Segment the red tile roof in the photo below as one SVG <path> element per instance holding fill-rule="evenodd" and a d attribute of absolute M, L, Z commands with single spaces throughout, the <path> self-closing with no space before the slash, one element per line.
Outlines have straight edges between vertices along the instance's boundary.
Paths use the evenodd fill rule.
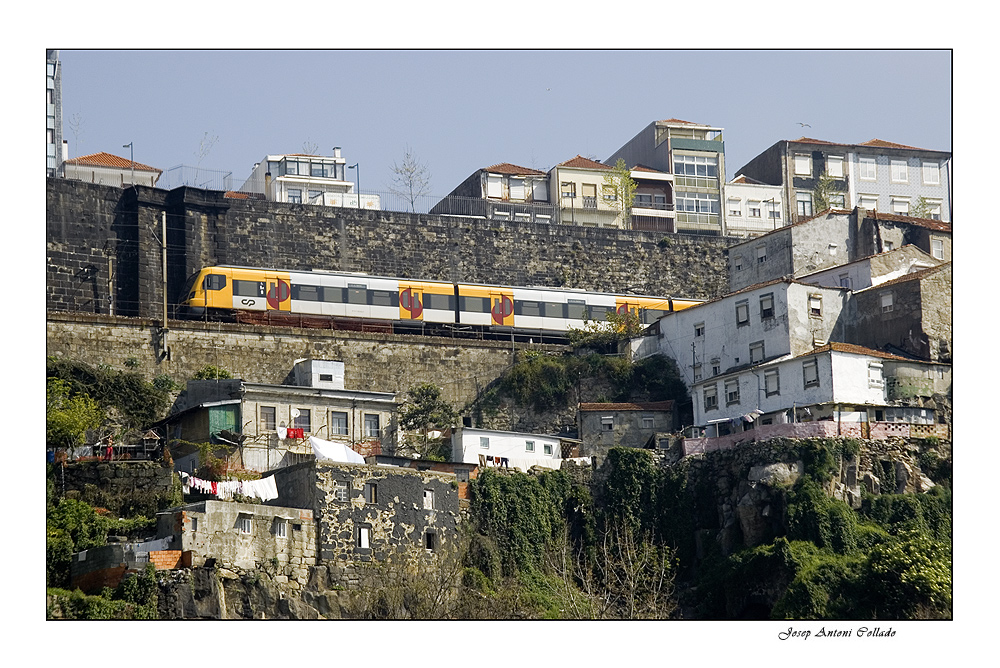
<path fill-rule="evenodd" d="M 584 168 L 603 169 L 607 170 L 612 168 L 611 166 L 577 155 L 577 156 L 558 165 L 562 167 L 579 168 Z"/>
<path fill-rule="evenodd" d="M 885 148 L 896 148 L 918 150 L 924 150 L 919 148 L 881 140 L 876 138 L 857 145 L 861 146 L 865 146 Z"/>
<path fill-rule="evenodd" d="M 522 167 L 507 162 L 493 165 L 484 169 L 485 171 L 497 173 L 519 175 L 545 175 L 545 172 L 530 168 Z"/>
<path fill-rule="evenodd" d="M 873 211 L 871 217 L 876 220 L 885 220 L 908 223 L 937 231 L 952 233 L 952 224 L 950 223 L 934 219 L 906 216 L 898 214 L 884 213 Z"/>
<path fill-rule="evenodd" d="M 637 164 L 630 169 L 633 171 L 638 171 L 658 173 L 668 173 L 666 172 L 662 172 L 662 170 L 658 170 L 641 164 Z"/>
<path fill-rule="evenodd" d="M 674 400 L 665 400 L 667 401 L 638 403 L 629 402 L 621 403 L 583 403 L 579 404 L 579 410 L 584 411 L 666 411 L 673 410 Z"/>
<path fill-rule="evenodd" d="M 117 168 L 132 169 L 162 173 L 162 171 L 154 167 L 131 161 L 127 159 L 104 152 L 97 153 L 66 160 L 67 164 L 96 166 Z"/>
<path fill-rule="evenodd" d="M 907 361 L 919 361 L 873 349 L 858 345 L 838 342 L 828 342 L 828 343 L 795 357 L 803 357 L 819 353 L 830 352 L 841 352 L 871 356 L 894 360 Z"/>
<path fill-rule="evenodd" d="M 792 141 L 800 143 L 809 143 L 829 145 L 845 145 L 837 143 L 828 141 L 805 137 L 804 136 Z"/>

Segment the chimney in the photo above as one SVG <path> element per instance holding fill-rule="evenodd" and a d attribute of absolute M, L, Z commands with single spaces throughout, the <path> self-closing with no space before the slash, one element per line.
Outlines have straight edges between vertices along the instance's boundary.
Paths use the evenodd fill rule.
<path fill-rule="evenodd" d="M 333 148 L 334 156 L 332 157 L 339 158 L 341 157 L 341 147 L 338 146 Z"/>
<path fill-rule="evenodd" d="M 62 152 L 61 161 L 64 162 L 68 159 L 68 140 L 64 139 L 62 143 Z"/>

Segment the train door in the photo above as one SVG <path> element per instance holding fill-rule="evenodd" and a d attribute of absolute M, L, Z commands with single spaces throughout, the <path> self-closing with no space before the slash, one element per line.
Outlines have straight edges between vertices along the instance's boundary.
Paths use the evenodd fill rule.
<path fill-rule="evenodd" d="M 267 310 L 291 311 L 291 289 L 290 282 L 287 276 L 283 276 L 276 273 L 266 272 L 265 274 Z"/>
<path fill-rule="evenodd" d="M 492 324 L 505 326 L 514 324 L 514 312 L 512 295 L 494 291 L 490 291 L 490 297 Z"/>
<path fill-rule="evenodd" d="M 423 320 L 424 300 L 423 288 L 416 286 L 409 286 L 399 292 L 399 306 L 400 310 L 399 315 L 402 320 Z"/>

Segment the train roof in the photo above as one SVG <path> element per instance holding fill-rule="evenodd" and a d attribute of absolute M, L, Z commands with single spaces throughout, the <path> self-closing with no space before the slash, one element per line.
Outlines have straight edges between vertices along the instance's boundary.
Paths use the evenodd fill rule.
<path fill-rule="evenodd" d="M 515 286 L 496 284 L 479 283 L 467 281 L 448 281 L 433 279 L 402 278 L 369 274 L 364 272 L 354 272 L 319 270 L 294 270 L 234 265 L 220 265 L 205 266 L 200 271 L 213 268 L 228 269 L 239 269 L 288 273 L 317 274 L 336 276 L 356 276 L 383 280 L 412 281 L 427 283 L 437 283 L 451 285 L 466 285 L 472 287 L 495 287 L 499 288 L 570 292 L 611 296 L 637 297 L 662 300 L 675 299 L 699 302 L 704 300 L 689 299 L 682 297 L 671 297 L 660 295 L 650 295 L 627 292 L 611 292 L 578 288 L 546 286 Z"/>

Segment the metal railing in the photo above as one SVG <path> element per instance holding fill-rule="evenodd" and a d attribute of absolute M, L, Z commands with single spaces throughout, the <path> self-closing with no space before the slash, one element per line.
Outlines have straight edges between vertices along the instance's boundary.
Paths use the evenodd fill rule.
<path fill-rule="evenodd" d="M 210 169 L 180 164 L 164 171 L 155 187 L 168 190 L 184 186 L 213 190 L 229 191 L 233 189 L 234 185 L 231 171 Z"/>

